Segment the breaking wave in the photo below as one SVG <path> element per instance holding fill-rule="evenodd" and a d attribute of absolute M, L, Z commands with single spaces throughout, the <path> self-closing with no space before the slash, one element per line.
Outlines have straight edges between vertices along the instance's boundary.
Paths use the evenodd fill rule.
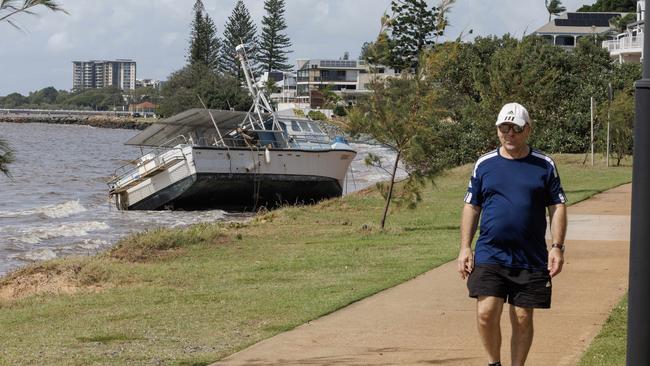
<path fill-rule="evenodd" d="M 42 261 L 56 258 L 57 254 L 53 250 L 49 249 L 38 249 L 36 250 L 31 250 L 23 253 L 11 255 L 10 254 L 9 258 L 32 262 L 37 261 Z"/>
<path fill-rule="evenodd" d="M 68 201 L 60 204 L 43 206 L 44 207 L 38 207 L 22 211 L 0 211 L 0 218 L 10 218 L 37 215 L 43 216 L 49 218 L 63 218 L 87 211 L 87 209 L 80 204 L 78 200 Z"/>
<path fill-rule="evenodd" d="M 88 232 L 106 230 L 110 227 L 104 222 L 91 221 L 89 222 L 77 222 L 65 224 L 56 224 L 30 228 L 23 232 L 23 234 L 15 238 L 20 242 L 30 244 L 36 244 L 44 240 L 59 237 L 75 237 L 88 235 Z"/>

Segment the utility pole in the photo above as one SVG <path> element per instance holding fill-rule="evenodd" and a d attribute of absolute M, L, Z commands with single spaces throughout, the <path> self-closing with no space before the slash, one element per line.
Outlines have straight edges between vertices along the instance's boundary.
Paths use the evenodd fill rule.
<path fill-rule="evenodd" d="M 644 143 L 650 139 L 650 111 L 648 107 L 650 103 L 650 61 L 646 58 L 650 53 L 650 35 L 644 31 L 643 74 L 642 79 L 635 83 L 635 110 L 633 168 L 631 229 L 630 250 L 629 291 L 627 348 L 627 366 L 650 365 L 650 323 L 648 317 L 650 306 L 650 266 L 647 262 L 650 258 L 650 226 L 648 222 L 650 218 L 650 156 L 650 144 Z"/>

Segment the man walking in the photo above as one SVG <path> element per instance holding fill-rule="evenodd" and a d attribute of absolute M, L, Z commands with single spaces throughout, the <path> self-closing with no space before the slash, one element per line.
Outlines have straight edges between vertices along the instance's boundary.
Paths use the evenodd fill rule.
<path fill-rule="evenodd" d="M 552 159 L 528 146 L 527 141 L 532 131 L 532 122 L 526 109 L 518 103 L 507 103 L 501 110 L 496 121 L 497 131 L 501 146 L 497 149 L 480 157 L 475 164 L 464 201 L 461 226 L 461 246 L 458 261 L 458 270 L 462 279 L 466 279 L 470 297 L 477 299 L 477 320 L 479 334 L 487 354 L 489 365 L 500 366 L 501 333 L 500 326 L 501 313 L 505 302 L 509 303 L 509 313 L 512 326 L 511 352 L 512 366 L 524 366 L 533 338 L 533 312 L 535 308 L 551 308 L 551 278 L 561 272 L 563 264 L 564 240 L 567 225 L 565 197 L 557 170 Z M 547 209 L 550 217 L 552 244 L 548 250 L 545 238 Z M 471 245 L 480 217 L 480 234 L 473 254 Z"/>

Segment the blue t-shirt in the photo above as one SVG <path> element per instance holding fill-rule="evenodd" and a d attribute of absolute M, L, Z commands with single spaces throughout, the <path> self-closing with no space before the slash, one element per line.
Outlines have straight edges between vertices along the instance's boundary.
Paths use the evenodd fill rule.
<path fill-rule="evenodd" d="M 552 159 L 540 152 L 532 149 L 526 157 L 518 159 L 509 159 L 502 157 L 498 149 L 481 157 L 476 161 L 464 202 L 483 208 L 480 223 L 480 234 L 476 244 L 475 255 L 475 264 L 497 264 L 512 268 L 543 270 L 547 268 L 548 255 L 545 238 L 546 226 L 546 207 L 566 202 L 559 175 Z"/>

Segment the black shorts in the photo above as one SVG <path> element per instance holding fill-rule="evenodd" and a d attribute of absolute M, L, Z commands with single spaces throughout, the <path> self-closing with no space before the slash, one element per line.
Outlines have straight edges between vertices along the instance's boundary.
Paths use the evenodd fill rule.
<path fill-rule="evenodd" d="M 491 296 L 503 298 L 508 303 L 519 307 L 528 308 L 550 308 L 551 302 L 552 285 L 551 278 L 547 270 L 539 271 L 535 271 L 523 269 L 515 269 L 493 264 L 484 264 L 476 266 L 468 278 L 467 285 L 470 297 L 475 298 L 482 296 Z"/>

